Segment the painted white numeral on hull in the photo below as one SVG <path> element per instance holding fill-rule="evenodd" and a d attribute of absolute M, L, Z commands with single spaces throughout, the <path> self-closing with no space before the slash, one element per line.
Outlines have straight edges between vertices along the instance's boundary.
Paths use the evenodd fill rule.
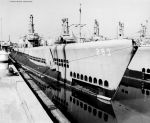
<path fill-rule="evenodd" d="M 110 49 L 107 49 L 107 55 L 110 56 L 111 56 Z"/>
<path fill-rule="evenodd" d="M 96 54 L 99 55 L 106 55 L 111 56 L 111 52 L 110 49 L 105 49 L 107 50 L 103 49 L 96 48 Z"/>
<path fill-rule="evenodd" d="M 98 48 L 96 48 L 96 54 L 99 55 L 100 53 Z"/>
<path fill-rule="evenodd" d="M 103 49 L 101 49 L 101 54 L 104 55 L 105 55 L 105 50 Z"/>

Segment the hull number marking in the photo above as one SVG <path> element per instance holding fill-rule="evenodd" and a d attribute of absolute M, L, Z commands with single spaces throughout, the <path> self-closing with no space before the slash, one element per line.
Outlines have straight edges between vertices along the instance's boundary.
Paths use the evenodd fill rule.
<path fill-rule="evenodd" d="M 100 49 L 101 48 L 96 48 L 96 54 L 99 55 L 104 55 L 105 56 L 106 55 L 111 56 L 111 52 L 110 49 L 102 49 L 104 48 Z"/>

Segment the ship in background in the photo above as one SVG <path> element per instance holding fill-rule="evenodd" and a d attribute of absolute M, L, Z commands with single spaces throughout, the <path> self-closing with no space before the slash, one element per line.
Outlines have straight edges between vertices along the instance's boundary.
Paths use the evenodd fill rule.
<path fill-rule="evenodd" d="M 134 38 L 135 42 L 137 47 L 138 45 L 138 49 L 127 68 L 125 73 L 119 86 L 117 92 L 114 96 L 111 103 L 115 113 L 118 122 L 125 123 L 131 123 L 129 122 L 136 123 L 149 123 L 150 121 L 150 111 L 149 107 L 150 103 L 150 64 L 150 38 L 146 35 L 147 33 L 148 22 L 147 20 L 145 25 L 141 24 L 141 29 L 137 32 L 141 35 L 138 37 Z M 120 22 L 119 21 L 118 34 L 118 38 L 129 38 L 124 36 L 124 24 Z"/>
<path fill-rule="evenodd" d="M 139 31 L 140 35 L 139 38 L 135 38 L 136 44 L 138 47 L 138 49 L 136 53 L 130 63 L 119 86 L 118 90 L 116 94 L 112 100 L 112 105 L 114 109 L 114 111 L 119 122 L 126 123 L 132 122 L 133 123 L 138 123 L 136 122 L 142 123 L 146 123 L 150 122 L 150 111 L 149 107 L 150 103 L 150 64 L 150 54 L 149 56 L 150 50 L 150 39 L 146 34 L 147 29 L 148 21 L 146 21 L 146 25 L 142 25 L 141 23 L 141 30 Z M 127 119 L 125 120 L 121 120 L 125 118 Z"/>

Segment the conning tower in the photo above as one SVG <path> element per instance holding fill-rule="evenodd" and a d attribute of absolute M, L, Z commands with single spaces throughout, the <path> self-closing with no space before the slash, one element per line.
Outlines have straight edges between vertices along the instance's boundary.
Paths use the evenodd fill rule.
<path fill-rule="evenodd" d="M 35 47 L 40 46 L 40 42 L 38 33 L 35 33 L 33 21 L 33 15 L 30 15 L 29 28 L 29 33 L 27 35 L 28 47 Z"/>
<path fill-rule="evenodd" d="M 119 39 L 124 37 L 124 23 L 119 22 L 118 37 Z"/>
<path fill-rule="evenodd" d="M 94 29 L 93 40 L 96 41 L 100 41 L 107 40 L 107 38 L 101 35 L 99 35 L 99 23 L 95 18 L 94 25 Z"/>
<path fill-rule="evenodd" d="M 147 19 L 146 21 L 146 25 L 143 25 L 141 24 L 140 37 L 140 38 L 144 38 L 146 35 L 146 34 L 148 23 Z"/>
<path fill-rule="evenodd" d="M 29 30 L 29 33 L 34 33 L 35 30 L 34 29 L 33 19 L 33 15 L 30 15 Z"/>
<path fill-rule="evenodd" d="M 99 36 L 99 24 L 97 20 L 95 20 L 94 29 L 94 35 Z"/>
<path fill-rule="evenodd" d="M 69 27 L 68 24 L 68 18 L 63 18 L 62 21 L 62 33 L 60 37 L 59 36 L 58 40 L 55 41 L 55 44 L 63 44 L 72 43 L 76 43 L 76 40 L 74 35 L 72 33 L 72 37 L 70 37 L 69 30 L 70 25 Z M 71 26 L 74 25 L 73 23 Z"/>
<path fill-rule="evenodd" d="M 63 24 L 62 25 L 62 30 L 63 34 L 61 35 L 65 36 L 69 36 L 69 31 L 68 22 L 68 18 L 63 18 L 65 19 L 62 19 Z"/>

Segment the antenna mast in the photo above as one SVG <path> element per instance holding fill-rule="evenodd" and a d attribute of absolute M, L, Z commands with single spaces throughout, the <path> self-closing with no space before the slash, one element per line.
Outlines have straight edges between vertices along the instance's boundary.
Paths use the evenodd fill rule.
<path fill-rule="evenodd" d="M 81 28 L 87 24 L 81 24 L 81 3 L 80 5 L 80 10 L 79 8 L 80 13 L 80 17 L 79 24 L 72 24 L 76 26 L 74 27 L 78 27 L 79 25 L 79 29 L 80 41 L 81 43 Z"/>
<path fill-rule="evenodd" d="M 80 5 L 80 11 L 79 9 L 80 13 L 80 20 L 79 25 L 80 23 L 80 43 L 81 41 L 81 3 Z"/>
<path fill-rule="evenodd" d="M 2 48 L 2 42 L 3 44 L 2 40 L 3 42 L 2 31 L 2 17 L 1 20 L 1 50 Z"/>

